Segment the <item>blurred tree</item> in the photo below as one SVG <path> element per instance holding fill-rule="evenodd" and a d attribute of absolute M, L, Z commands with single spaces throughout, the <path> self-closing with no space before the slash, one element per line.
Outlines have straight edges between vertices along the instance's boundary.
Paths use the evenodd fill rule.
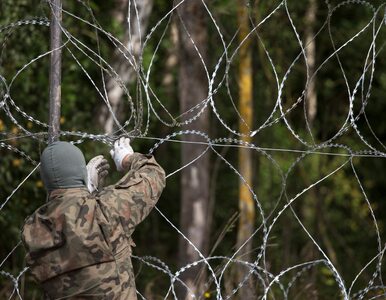
<path fill-rule="evenodd" d="M 112 10 L 111 15 L 118 28 L 124 31 L 123 34 L 122 45 L 114 43 L 114 49 L 112 57 L 111 65 L 117 74 L 109 76 L 106 81 L 106 85 L 107 93 L 106 97 L 110 104 L 102 103 L 98 117 L 98 121 L 101 127 L 104 128 L 105 133 L 112 133 L 116 120 L 114 120 L 115 115 L 120 120 L 124 119 L 123 112 L 124 103 L 122 103 L 122 97 L 126 96 L 131 97 L 125 93 L 128 91 L 126 86 L 132 84 L 137 78 L 136 74 L 141 72 L 141 60 L 139 59 L 142 53 L 143 42 L 147 29 L 149 19 L 153 5 L 153 0 L 118 0 Z"/>
<path fill-rule="evenodd" d="M 308 85 L 306 91 L 305 99 L 304 103 L 306 108 L 306 113 L 307 119 L 311 128 L 317 113 L 317 107 L 316 80 L 315 72 L 316 56 L 315 27 L 316 23 L 317 1 L 315 0 L 310 0 L 306 13 L 305 18 L 305 50 L 309 79 Z"/>
<path fill-rule="evenodd" d="M 250 33 L 249 16 L 249 12 L 246 0 L 238 0 L 238 20 L 239 28 L 238 39 L 240 44 L 239 55 L 239 68 L 238 72 L 239 88 L 239 109 L 240 115 L 239 128 L 239 132 L 243 135 L 242 140 L 247 143 L 251 143 L 251 128 L 253 125 L 253 87 L 252 54 L 251 39 L 253 35 L 247 35 Z M 240 215 L 237 236 L 237 249 L 240 249 L 237 256 L 244 261 L 251 262 L 253 250 L 251 237 L 254 231 L 255 217 L 255 203 L 250 189 L 253 189 L 252 182 L 253 167 L 252 160 L 252 150 L 240 146 L 238 156 L 239 164 L 239 171 L 243 178 L 239 183 L 239 211 Z M 247 282 L 241 290 L 240 299 L 253 299 L 253 285 L 252 276 L 248 275 L 249 269 L 243 266 L 239 266 L 237 274 L 237 282 L 243 282 L 245 277 L 250 276 Z"/>
<path fill-rule="evenodd" d="M 186 113 L 199 104 L 199 109 L 193 110 L 196 114 L 207 100 L 208 83 L 204 68 L 207 61 L 207 20 L 205 8 L 200 1 L 187 1 L 178 8 L 179 26 L 179 97 L 181 113 Z M 181 171 L 181 201 L 180 224 L 181 230 L 192 243 L 204 256 L 207 252 L 208 232 L 207 220 L 209 193 L 209 154 L 201 155 L 208 148 L 203 145 L 183 143 L 181 147 L 182 166 L 189 165 Z M 188 269 L 182 274 L 181 278 L 186 284 L 190 291 L 183 288 L 179 290 L 179 299 L 192 299 L 191 294 L 202 295 L 202 288 L 205 278 L 201 276 L 201 282 L 197 282 L 197 267 Z M 184 266 L 200 259 L 199 253 L 182 237 L 180 237 L 179 246 L 179 265 Z M 184 130 L 196 130 L 207 133 L 209 132 L 209 117 L 207 109 L 193 122 L 184 126 Z M 194 135 L 183 135 L 183 139 L 189 142 L 197 142 L 203 140 Z M 186 116 L 191 117 L 192 112 Z M 200 156 L 199 160 L 193 161 Z"/>

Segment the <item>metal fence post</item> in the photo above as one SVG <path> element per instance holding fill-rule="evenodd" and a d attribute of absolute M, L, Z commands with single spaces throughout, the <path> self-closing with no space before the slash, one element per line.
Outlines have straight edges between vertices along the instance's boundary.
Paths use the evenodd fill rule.
<path fill-rule="evenodd" d="M 62 33 L 60 25 L 62 18 L 62 0 L 50 0 L 51 9 L 50 40 L 51 55 L 50 58 L 50 73 L 49 77 L 50 81 L 49 94 L 50 103 L 49 110 L 49 123 L 48 142 L 51 143 L 59 139 L 60 131 L 60 122 L 61 100 L 61 60 L 62 52 L 61 48 L 62 38 Z"/>

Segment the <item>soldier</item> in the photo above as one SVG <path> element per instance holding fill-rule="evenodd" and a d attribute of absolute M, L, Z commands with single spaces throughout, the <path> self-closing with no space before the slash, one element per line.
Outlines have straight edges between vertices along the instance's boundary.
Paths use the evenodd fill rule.
<path fill-rule="evenodd" d="M 38 209 L 26 220 L 22 233 L 22 239 L 27 253 L 26 260 L 32 274 L 41 285 L 48 299 L 137 299 L 131 256 L 131 248 L 134 244 L 131 237 L 136 226 L 147 216 L 158 200 L 165 185 L 165 173 L 153 157 L 133 152 L 129 138 L 122 138 L 114 143 L 114 147 L 110 152 L 118 170 L 127 172 L 117 183 L 101 189 L 101 184 L 108 172 L 108 164 L 102 155 L 93 158 L 86 167 L 83 153 L 75 146 L 67 142 L 53 142 L 43 152 L 41 158 L 41 175 L 48 193 L 49 201 Z"/>

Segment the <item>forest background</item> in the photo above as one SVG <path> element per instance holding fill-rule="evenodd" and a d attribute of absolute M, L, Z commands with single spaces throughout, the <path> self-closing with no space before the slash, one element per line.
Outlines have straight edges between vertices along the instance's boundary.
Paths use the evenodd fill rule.
<path fill-rule="evenodd" d="M 166 217 L 155 211 L 136 229 L 134 255 L 158 257 L 175 273 L 179 268 L 201 258 L 166 219 L 177 226 L 207 257 L 219 256 L 253 262 L 260 252 L 263 238 L 262 229 L 236 254 L 237 250 L 262 223 L 271 224 L 288 200 L 303 192 L 278 218 L 266 243 L 264 263 L 258 266 L 275 275 L 299 263 L 323 259 L 321 248 L 348 285 L 355 279 L 351 296 L 370 286 L 381 286 L 382 260 L 375 260 L 362 270 L 382 250 L 385 232 L 386 163 L 384 157 L 386 132 L 385 111 L 386 74 L 384 1 L 245 1 L 221 0 L 205 1 L 186 1 L 171 14 L 173 0 L 138 0 L 144 34 L 139 38 L 135 28 L 138 19 L 128 27 L 127 16 L 129 0 L 68 1 L 64 4 L 63 27 L 86 46 L 98 51 L 117 74 L 106 73 L 104 78 L 112 109 L 121 123 L 134 115 L 138 120 L 128 125 L 127 130 L 138 129 L 143 136 L 132 140 L 135 151 L 146 153 L 161 139 L 181 130 L 195 130 L 203 132 L 213 140 L 223 138 L 192 164 L 173 174 L 206 150 L 207 139 L 194 134 L 177 135 L 155 149 L 155 156 L 170 177 L 157 207 Z M 2 232 L 0 236 L 0 299 L 7 299 L 16 286 L 4 272 L 16 275 L 25 267 L 23 248 L 12 249 L 18 244 L 24 219 L 46 201 L 46 193 L 37 171 L 8 199 L 17 186 L 34 168 L 32 163 L 11 149 L 19 149 L 36 161 L 45 145 L 47 129 L 33 120 L 48 123 L 49 87 L 49 56 L 42 57 L 17 74 L 30 60 L 49 50 L 49 26 L 24 24 L 9 28 L 5 26 L 18 21 L 50 17 L 50 9 L 45 0 L 0 0 L 0 97 L 4 100 L 8 92 L 18 107 L 34 119 L 28 119 L 12 105 L 2 105 L 0 111 L 0 227 Z M 104 87 L 99 65 L 70 42 L 63 48 L 61 131 L 112 134 L 117 128 L 105 103 L 96 89 Z M 341 293 L 332 271 L 326 264 L 316 264 L 304 270 L 289 291 L 288 299 L 340 299 Z M 134 258 L 137 288 L 146 299 L 162 299 L 170 287 L 170 276 Z M 247 279 L 243 288 L 233 291 L 248 272 L 238 264 L 232 262 L 225 272 L 221 290 L 236 299 L 263 296 L 265 290 L 256 278 Z M 215 299 L 217 291 L 209 273 L 201 264 L 182 273 L 181 277 L 199 298 Z M 214 86 L 227 76 L 215 92 L 214 101 L 221 122 L 210 105 L 196 118 L 208 94 L 208 81 L 201 59 L 211 74 L 218 67 Z M 101 153 L 108 157 L 109 145 L 86 136 L 79 145 L 88 160 Z M 123 47 L 115 45 L 104 33 L 95 34 L 96 19 L 101 28 L 132 48 L 130 55 L 136 59 L 141 70 L 130 67 Z M 20 279 L 20 292 L 24 299 L 40 299 L 41 293 L 28 274 Z M 364 69 L 367 77 L 359 87 L 358 98 L 354 103 L 355 127 L 347 118 L 350 107 L 350 97 Z M 150 65 L 152 69 L 148 79 L 154 111 L 148 107 L 142 82 Z M 280 97 L 287 124 L 276 106 L 279 88 L 276 79 L 286 77 Z M 219 30 L 226 43 L 231 62 L 218 64 L 224 52 Z M 363 294 L 365 299 L 384 294 L 383 289 L 373 288 Z M 375 64 L 368 57 L 377 27 Z M 286 272 L 281 281 L 288 285 L 300 269 Z M 273 299 L 283 299 L 280 287 L 274 286 L 268 295 Z M 214 270 L 220 272 L 228 260 L 213 261 Z M 78 140 L 83 134 L 63 134 L 61 140 Z M 317 147 L 334 136 L 343 127 L 347 128 L 328 145 Z M 233 139 L 254 144 L 261 148 L 241 147 Z M 291 65 L 302 51 L 298 41 L 307 46 L 303 57 Z M 236 171 L 241 173 L 256 195 L 255 199 Z M 118 179 L 119 174 L 111 170 L 108 185 Z M 5 87 L 17 73 L 11 92 Z M 176 283 L 178 294 L 184 297 L 185 290 Z M 265 213 L 264 223 L 259 211 L 256 199 Z M 348 45 L 334 55 L 335 50 L 349 41 Z M 312 234 L 313 241 L 298 221 Z M 367 144 L 361 139 L 356 130 L 360 131 Z M 197 110 L 188 110 L 201 102 Z M 138 113 L 143 105 L 143 119 Z M 177 123 L 192 119 L 187 125 Z M 131 110 L 130 96 L 136 111 Z M 349 156 L 350 151 L 360 155 Z M 256 30 L 250 31 L 263 20 Z M 23 131 L 34 133 L 35 138 Z M 376 231 L 373 215 L 377 221 Z"/>

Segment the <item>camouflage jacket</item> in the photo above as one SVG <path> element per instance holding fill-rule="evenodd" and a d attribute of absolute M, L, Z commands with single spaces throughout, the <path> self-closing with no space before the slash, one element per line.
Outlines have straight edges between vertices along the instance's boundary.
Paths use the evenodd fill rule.
<path fill-rule="evenodd" d="M 136 153 L 130 157 L 129 170 L 116 184 L 108 186 L 99 192 L 90 194 L 86 188 L 56 189 L 49 194 L 49 202 L 38 209 L 26 220 L 22 233 L 22 239 L 27 253 L 26 260 L 32 274 L 41 285 L 49 299 L 137 299 L 132 265 L 130 256 L 132 243 L 131 236 L 137 224 L 144 219 L 155 205 L 165 185 L 165 175 L 163 170 L 152 157 Z"/>

